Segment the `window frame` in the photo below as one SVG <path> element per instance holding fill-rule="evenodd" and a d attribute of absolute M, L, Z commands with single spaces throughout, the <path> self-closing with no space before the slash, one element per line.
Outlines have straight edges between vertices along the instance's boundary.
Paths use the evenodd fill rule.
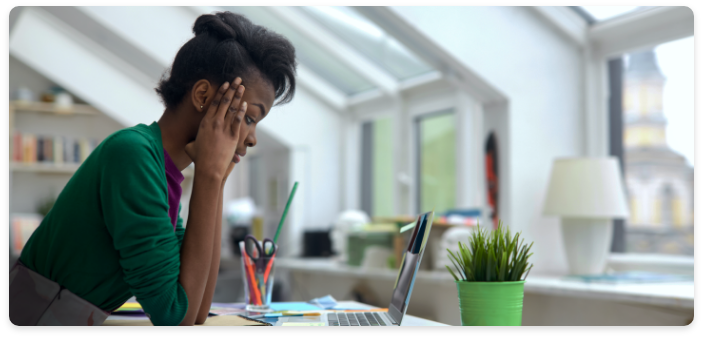
<path fill-rule="evenodd" d="M 638 47 L 619 54 L 615 57 L 605 60 L 607 76 L 607 87 L 606 92 L 608 104 L 607 111 L 608 130 L 606 134 L 608 138 L 609 155 L 618 159 L 623 176 L 623 182 L 625 182 L 624 139 L 624 90 L 624 78 L 625 74 L 624 55 L 640 48 Z M 684 260 L 694 257 L 681 255 L 646 254 L 627 252 L 627 231 L 624 219 L 615 219 L 613 223 L 613 240 L 610 253 L 612 257 L 617 257 L 618 264 L 631 265 L 629 260 L 636 260 L 639 267 L 645 267 L 648 271 L 662 270 L 663 264 L 672 260 Z M 653 44 L 657 46 L 681 39 L 677 38 Z M 686 261 L 681 267 L 693 269 L 693 264 Z M 626 189 L 628 204 L 630 206 L 629 190 Z M 651 47 L 652 43 L 642 46 Z"/>
<path fill-rule="evenodd" d="M 608 109 L 609 123 L 609 154 L 617 159 L 619 163 L 621 173 L 624 177 L 624 143 L 623 139 L 624 127 L 623 123 L 624 65 L 624 61 L 622 56 L 607 61 L 608 65 L 609 103 Z M 613 219 L 613 233 L 612 238 L 611 253 L 626 253 L 626 235 L 623 219 Z M 629 193 L 627 196 L 629 202 Z"/>

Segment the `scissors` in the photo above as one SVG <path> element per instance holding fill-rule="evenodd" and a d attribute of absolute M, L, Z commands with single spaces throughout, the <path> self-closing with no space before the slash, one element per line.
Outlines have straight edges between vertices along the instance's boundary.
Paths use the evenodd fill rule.
<path fill-rule="evenodd" d="M 266 270 L 266 266 L 271 257 L 276 253 L 276 247 L 273 241 L 269 238 L 265 238 L 261 244 L 259 242 L 255 237 L 251 235 L 247 235 L 245 238 L 245 249 L 247 254 L 254 262 L 256 269 L 256 271 L 262 273 Z"/>

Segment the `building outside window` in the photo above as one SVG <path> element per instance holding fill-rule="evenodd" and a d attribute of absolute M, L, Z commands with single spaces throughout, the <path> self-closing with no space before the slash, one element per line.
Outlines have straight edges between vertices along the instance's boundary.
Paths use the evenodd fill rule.
<path fill-rule="evenodd" d="M 622 116 L 624 173 L 630 208 L 630 217 L 625 222 L 625 252 L 650 253 L 686 255 L 693 255 L 693 124 L 694 120 L 693 101 L 693 38 L 687 38 L 626 55 L 622 81 L 623 85 Z"/>

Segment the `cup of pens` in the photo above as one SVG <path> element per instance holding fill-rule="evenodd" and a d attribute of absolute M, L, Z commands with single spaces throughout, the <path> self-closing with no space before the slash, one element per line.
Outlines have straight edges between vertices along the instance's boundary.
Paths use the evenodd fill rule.
<path fill-rule="evenodd" d="M 270 305 L 274 278 L 274 260 L 277 248 L 273 241 L 269 237 L 260 242 L 253 235 L 247 235 L 244 241 L 239 243 L 242 255 L 242 264 L 245 294 L 246 311 L 266 312 L 271 311 Z"/>
<path fill-rule="evenodd" d="M 295 182 L 280 220 L 273 240 L 266 238 L 261 242 L 251 235 L 247 235 L 244 241 L 239 242 L 242 259 L 242 265 L 244 282 L 246 310 L 254 312 L 268 312 L 272 311 L 270 306 L 273 287 L 273 280 L 274 260 L 278 249 L 277 242 L 288 211 L 298 186 L 298 182 Z"/>

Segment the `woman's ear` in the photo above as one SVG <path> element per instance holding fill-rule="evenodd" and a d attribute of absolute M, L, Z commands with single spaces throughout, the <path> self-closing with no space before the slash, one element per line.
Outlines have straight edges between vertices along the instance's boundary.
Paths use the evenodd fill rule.
<path fill-rule="evenodd" d="M 212 94 L 211 92 L 213 87 L 209 81 L 204 79 L 201 79 L 195 83 L 192 89 L 191 94 L 191 101 L 196 111 L 204 113 L 206 108 L 210 101 Z"/>

